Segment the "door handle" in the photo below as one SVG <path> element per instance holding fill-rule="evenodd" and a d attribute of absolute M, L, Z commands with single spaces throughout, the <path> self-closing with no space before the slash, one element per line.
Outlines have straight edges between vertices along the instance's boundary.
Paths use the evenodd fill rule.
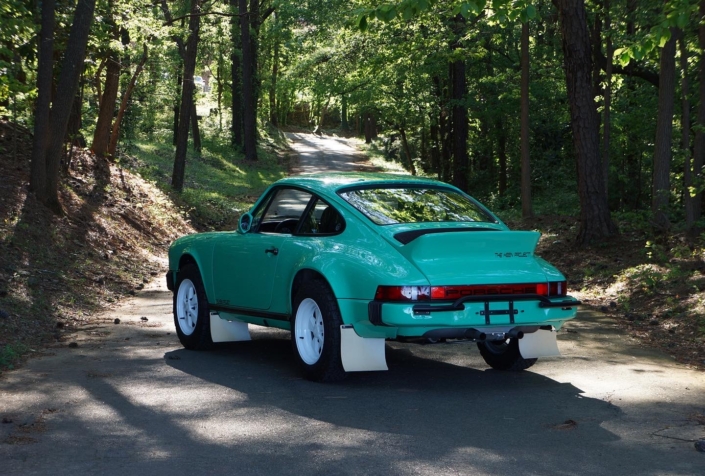
<path fill-rule="evenodd" d="M 271 247 L 267 249 L 266 248 L 265 253 L 270 253 L 275 256 L 278 255 L 279 249 L 275 247 Z"/>

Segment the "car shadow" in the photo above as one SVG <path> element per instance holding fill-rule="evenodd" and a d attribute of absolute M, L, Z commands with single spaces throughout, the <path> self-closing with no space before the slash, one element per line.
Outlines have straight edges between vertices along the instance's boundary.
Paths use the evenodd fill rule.
<path fill-rule="evenodd" d="M 546 449 L 546 445 L 567 438 L 576 442 L 583 437 L 604 445 L 620 439 L 602 427 L 603 422 L 619 418 L 622 410 L 610 403 L 582 396 L 581 390 L 569 383 L 562 383 L 530 371 L 514 373 L 475 368 L 446 361 L 442 355 L 431 358 L 423 357 L 426 347 L 394 343 L 387 346 L 388 372 L 351 373 L 346 380 L 337 384 L 321 384 L 303 380 L 294 361 L 290 342 L 284 332 L 281 337 L 269 335 L 260 339 L 255 334 L 252 341 L 220 345 L 215 351 L 204 353 L 181 349 L 165 353 L 165 362 L 173 368 L 202 380 L 246 394 L 248 405 L 274 406 L 291 414 L 341 427 L 395 435 L 428 442 L 423 451 L 428 459 L 442 458 L 460 448 L 481 448 L 498 452 L 515 451 L 531 459 Z M 469 353 L 478 354 L 473 345 Z"/>

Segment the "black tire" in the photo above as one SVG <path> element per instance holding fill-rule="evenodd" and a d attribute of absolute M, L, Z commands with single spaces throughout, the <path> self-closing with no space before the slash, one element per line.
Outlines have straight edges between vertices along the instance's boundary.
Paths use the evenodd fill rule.
<path fill-rule="evenodd" d="M 319 382 L 337 382 L 343 380 L 347 374 L 343 368 L 341 354 L 341 330 L 342 320 L 335 296 L 326 283 L 320 280 L 313 280 L 303 284 L 294 299 L 294 310 L 291 327 L 291 340 L 295 357 L 306 379 Z M 297 339 L 297 321 L 305 328 L 305 323 L 313 318 L 323 331 L 322 347 L 317 352 L 307 347 L 307 342 L 322 342 L 316 338 L 312 329 L 310 341 L 304 337 L 309 331 L 299 333 Z M 320 313 L 315 310 L 314 304 Z"/>
<path fill-rule="evenodd" d="M 173 308 L 174 320 L 177 334 L 182 345 L 188 350 L 207 350 L 213 347 L 210 326 L 210 315 L 208 301 L 198 267 L 194 264 L 186 264 L 178 273 L 173 296 Z M 194 293 L 190 295 L 196 299 L 187 300 L 189 304 L 182 300 L 187 297 L 190 290 Z M 187 306 L 191 308 L 190 313 L 185 310 Z M 182 299 L 181 306 L 178 299 Z"/>
<path fill-rule="evenodd" d="M 522 357 L 519 350 L 518 339 L 514 338 L 504 341 L 494 341 L 478 342 L 477 345 L 482 356 L 486 363 L 493 369 L 507 371 L 521 371 L 529 368 L 535 364 L 538 359 L 526 359 Z"/>

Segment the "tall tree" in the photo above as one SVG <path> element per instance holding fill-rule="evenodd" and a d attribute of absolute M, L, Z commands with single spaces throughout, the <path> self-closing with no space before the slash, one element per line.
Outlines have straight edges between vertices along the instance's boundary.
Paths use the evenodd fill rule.
<path fill-rule="evenodd" d="M 699 83 L 698 94 L 698 106 L 694 142 L 693 167 L 692 179 L 695 186 L 695 193 L 688 190 L 692 197 L 692 217 L 693 223 L 697 222 L 701 217 L 702 209 L 702 193 L 700 189 L 702 177 L 702 168 L 705 161 L 705 24 L 701 21 L 698 28 L 698 44 L 700 53 L 698 61 L 698 79 Z M 705 0 L 701 0 L 699 4 L 699 18 L 705 18 Z"/>
<path fill-rule="evenodd" d="M 553 0 L 559 12 L 560 26 L 562 35 L 567 88 L 571 117 L 571 126 L 576 157 L 578 178 L 578 189 L 581 209 L 578 242 L 582 244 L 590 244 L 617 233 L 617 228 L 611 218 L 606 196 L 603 170 L 600 158 L 599 133 L 597 112 L 592 95 L 592 62 L 589 35 L 584 0 Z"/>
<path fill-rule="evenodd" d="M 689 231 L 694 225 L 693 215 L 693 199 L 689 191 L 693 185 L 693 180 L 692 161 L 690 147 L 690 129 L 691 125 L 690 116 L 689 86 L 688 73 L 688 51 L 685 34 L 679 36 L 681 78 L 681 93 L 682 97 L 681 120 L 682 128 L 681 146 L 684 159 L 684 205 L 686 221 L 686 226 Z"/>
<path fill-rule="evenodd" d="M 147 43 L 143 44 L 143 54 L 130 80 L 121 100 L 117 115 L 113 123 L 111 131 L 108 153 L 111 157 L 115 156 L 117 145 L 119 138 L 122 121 L 133 92 L 137 81 L 143 69 L 148 57 Z"/>
<path fill-rule="evenodd" d="M 109 151 L 110 137 L 117 96 L 119 88 L 121 68 L 121 62 L 119 52 L 111 45 L 107 59 L 106 77 L 100 103 L 97 123 L 94 132 L 91 148 L 95 154 L 101 157 L 107 155 Z M 107 23 L 111 25 L 111 32 L 112 40 L 118 41 L 119 36 L 119 28 L 115 22 L 114 18 L 115 0 L 109 0 L 108 5 Z"/>
<path fill-rule="evenodd" d="M 609 199 L 609 176 L 610 160 L 611 110 L 612 88 L 613 52 L 610 9 L 610 0 L 604 0 L 605 24 L 605 31 L 607 32 L 606 45 L 605 89 L 604 90 L 603 123 L 602 160 L 605 189 L 605 194 Z"/>
<path fill-rule="evenodd" d="M 676 30 L 671 28 L 671 36 L 660 52 L 660 70 L 657 121 L 655 143 L 652 194 L 652 211 L 653 215 L 652 224 L 657 231 L 667 231 L 670 227 L 670 222 L 668 216 L 668 209 L 670 190 L 670 170 L 674 106 L 675 98 L 675 72 Z"/>
<path fill-rule="evenodd" d="M 531 197 L 531 172 L 529 138 L 530 129 L 529 116 L 529 27 L 528 20 L 522 23 L 521 44 L 521 191 L 522 215 L 524 218 L 533 216 Z"/>
<path fill-rule="evenodd" d="M 49 116 L 51 108 L 51 96 L 53 65 L 53 45 L 55 18 L 54 14 L 55 0 L 43 0 L 41 11 L 41 28 L 39 36 L 39 51 L 37 84 L 38 94 L 35 109 L 35 118 L 33 144 L 31 160 L 31 169 L 30 188 L 40 201 L 45 201 L 47 196 L 46 184 L 47 180 L 46 160 L 45 156 L 49 137 Z"/>
<path fill-rule="evenodd" d="M 231 142 L 233 146 L 239 147 L 243 147 L 243 140 L 242 136 L 243 130 L 242 92 L 242 77 L 241 62 L 242 58 L 241 39 L 241 17 L 234 15 L 231 21 L 231 32 L 233 45 L 231 59 L 231 101 Z M 231 10 L 233 14 L 239 10 L 239 0 L 230 0 Z"/>
<path fill-rule="evenodd" d="M 469 159 L 467 147 L 468 131 L 468 122 L 467 107 L 465 103 L 467 87 L 466 82 L 466 70 L 464 58 L 457 55 L 451 64 L 452 84 L 452 94 L 453 106 L 452 113 L 453 135 L 453 184 L 462 190 L 467 191 L 468 187 Z M 454 27 L 456 38 L 452 46 L 453 51 L 461 48 L 460 42 L 465 31 L 465 18 L 459 13 L 454 20 Z"/>
<path fill-rule="evenodd" d="M 239 0 L 239 11 L 241 19 L 242 72 L 243 123 L 244 141 L 244 151 L 246 160 L 257 161 L 257 155 L 256 145 L 257 141 L 256 118 L 256 106 L 254 90 L 255 84 L 254 76 L 256 60 L 254 54 L 250 31 L 250 22 L 245 20 L 248 16 L 248 9 L 247 0 Z"/>
<path fill-rule="evenodd" d="M 57 84 L 55 99 L 52 106 L 48 123 L 48 138 L 45 145 L 46 186 L 43 191 L 34 190 L 39 200 L 56 213 L 63 213 L 58 194 L 60 163 L 71 107 L 78 89 L 80 75 L 83 69 L 83 65 L 90 28 L 93 20 L 95 5 L 95 0 L 78 0 L 76 6 L 69 36 L 61 67 L 61 73 Z M 45 133 L 40 130 L 40 135 Z"/>
<path fill-rule="evenodd" d="M 180 111 L 174 165 L 172 176 L 172 186 L 177 192 L 183 189 L 188 138 L 189 122 L 194 106 L 194 77 L 199 37 L 200 21 L 200 0 L 191 0 L 191 4 L 189 20 L 189 35 L 185 45 L 183 58 L 184 62 L 183 77 L 183 82 L 180 106 Z"/>

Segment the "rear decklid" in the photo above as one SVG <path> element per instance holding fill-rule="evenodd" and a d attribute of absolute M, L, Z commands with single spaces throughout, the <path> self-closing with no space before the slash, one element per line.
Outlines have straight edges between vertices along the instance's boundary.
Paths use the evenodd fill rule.
<path fill-rule="evenodd" d="M 460 230 L 456 229 L 446 231 L 436 230 L 416 237 L 397 249 L 428 278 L 431 285 L 515 284 L 547 282 L 547 277 L 534 256 L 534 251 L 540 236 L 539 232 L 523 231 Z"/>

